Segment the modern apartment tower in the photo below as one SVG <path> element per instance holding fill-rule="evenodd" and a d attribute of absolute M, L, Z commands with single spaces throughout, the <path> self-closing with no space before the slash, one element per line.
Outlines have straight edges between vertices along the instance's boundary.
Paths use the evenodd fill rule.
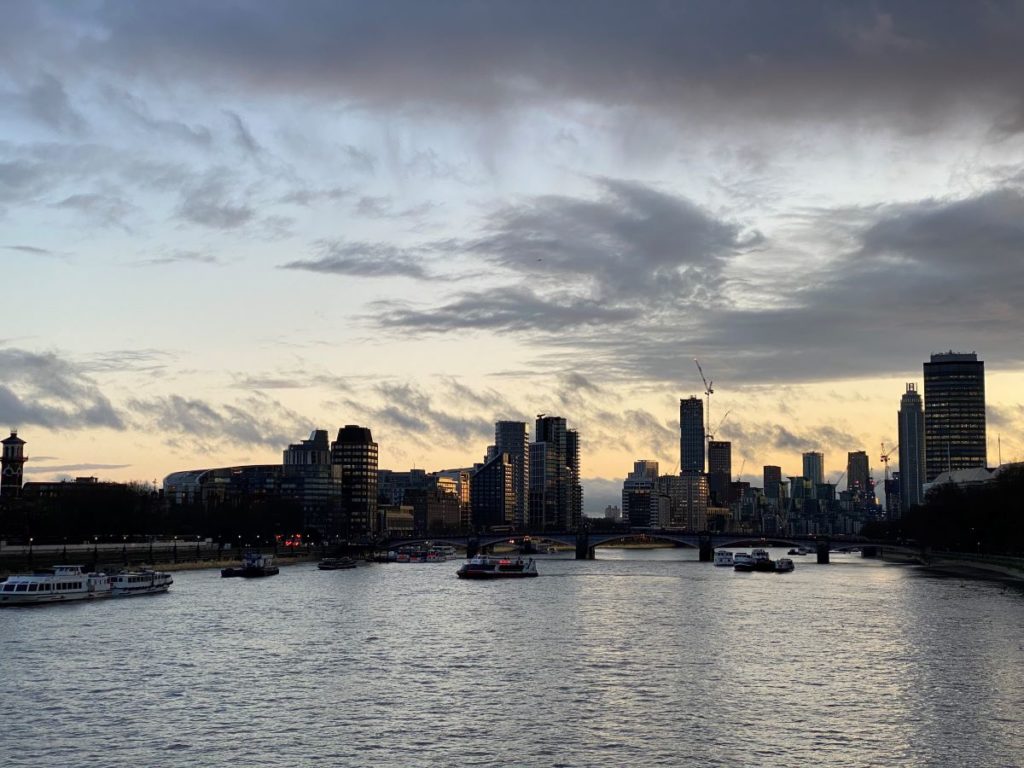
<path fill-rule="evenodd" d="M 580 484 L 579 447 L 579 436 L 576 430 L 567 430 L 565 418 L 541 415 L 536 420 L 534 437 L 535 441 L 530 444 L 529 491 L 529 520 L 531 528 L 539 528 L 545 530 L 573 530 L 580 525 L 582 514 L 582 489 Z"/>
<path fill-rule="evenodd" d="M 724 506 L 728 504 L 730 495 L 731 471 L 731 442 L 727 441 L 709 440 L 707 456 L 708 486 L 712 503 L 716 506 Z"/>
<path fill-rule="evenodd" d="M 848 452 L 847 474 L 847 491 L 859 492 L 863 497 L 874 491 L 870 487 L 870 472 L 868 456 L 865 451 Z"/>
<path fill-rule="evenodd" d="M 689 398 L 680 400 L 680 472 L 705 472 L 705 434 L 703 401 L 696 395 Z"/>
<path fill-rule="evenodd" d="M 765 465 L 763 468 L 763 486 L 764 494 L 767 499 L 779 499 L 781 494 L 782 473 L 781 467 L 773 465 Z"/>
<path fill-rule="evenodd" d="M 332 453 L 327 430 L 313 429 L 308 439 L 288 446 L 283 453 L 281 485 L 282 495 L 291 498 L 302 506 L 304 527 L 318 531 L 324 538 L 340 534 L 341 524 L 340 515 L 342 470 L 341 466 L 332 462 Z"/>
<path fill-rule="evenodd" d="M 950 352 L 931 355 L 930 362 L 924 363 L 924 410 L 925 482 L 931 482 L 944 471 L 987 466 L 984 376 L 984 364 L 975 353 L 956 353 Z"/>
<path fill-rule="evenodd" d="M 513 525 L 519 530 L 526 530 L 529 525 L 529 445 L 528 426 L 526 422 L 510 421 L 498 421 L 495 425 L 495 450 L 496 454 L 507 453 L 512 463 L 513 479 L 513 489 L 516 497 L 514 506 Z"/>
<path fill-rule="evenodd" d="M 824 483 L 824 461 L 822 452 L 804 452 L 802 456 L 803 464 L 803 477 L 809 479 L 811 488 L 815 488 Z"/>
<path fill-rule="evenodd" d="M 899 466 L 899 487 L 900 509 L 905 510 L 922 503 L 922 488 L 924 481 L 925 455 L 924 433 L 924 414 L 921 397 L 917 390 L 916 384 L 908 383 L 901 402 L 898 418 Z"/>
<path fill-rule="evenodd" d="M 347 425 L 339 430 L 336 441 L 331 444 L 331 463 L 341 467 L 341 522 L 339 534 L 349 539 L 358 539 L 372 535 L 377 527 L 378 473 L 378 445 L 372 440 L 371 429 L 354 425 Z"/>
<path fill-rule="evenodd" d="M 516 512 L 515 475 L 515 467 L 512 457 L 506 452 L 500 452 L 474 470 L 470 480 L 470 498 L 472 527 L 476 530 L 490 529 L 494 526 L 508 526 L 513 524 Z"/>
<path fill-rule="evenodd" d="M 658 495 L 655 490 L 658 477 L 658 461 L 639 460 L 634 462 L 634 468 L 624 481 L 622 492 L 622 518 L 634 527 L 655 527 L 658 523 Z"/>

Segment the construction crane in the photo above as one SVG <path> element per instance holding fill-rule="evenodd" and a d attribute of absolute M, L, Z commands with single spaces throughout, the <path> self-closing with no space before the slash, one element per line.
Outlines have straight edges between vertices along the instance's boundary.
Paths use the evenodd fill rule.
<path fill-rule="evenodd" d="M 888 482 L 889 478 L 889 462 L 892 454 L 898 450 L 898 444 L 895 445 L 887 451 L 884 441 L 881 444 L 881 454 L 880 459 L 884 465 L 884 473 L 885 481 Z"/>
<path fill-rule="evenodd" d="M 709 440 L 713 440 L 716 433 L 718 433 L 728 417 L 731 413 L 731 408 L 722 418 L 719 422 L 717 427 L 714 432 L 709 432 L 708 437 Z"/>
<path fill-rule="evenodd" d="M 712 385 L 713 385 L 713 381 L 709 382 L 704 374 L 698 359 L 694 357 L 694 361 L 697 367 L 705 387 L 704 393 L 707 400 L 707 429 L 708 439 L 711 439 L 710 401 L 710 397 L 714 392 Z"/>
<path fill-rule="evenodd" d="M 746 458 L 745 456 L 742 462 L 740 469 L 737 476 L 737 482 L 742 482 L 742 474 L 745 467 Z"/>

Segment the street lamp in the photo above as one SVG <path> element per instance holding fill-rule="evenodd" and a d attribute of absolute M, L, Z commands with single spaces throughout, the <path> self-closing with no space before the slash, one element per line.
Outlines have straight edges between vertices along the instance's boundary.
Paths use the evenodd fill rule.
<path fill-rule="evenodd" d="M 28 555 L 29 565 L 31 567 L 33 563 L 33 546 L 34 538 L 30 536 L 29 543 L 29 551 Z"/>

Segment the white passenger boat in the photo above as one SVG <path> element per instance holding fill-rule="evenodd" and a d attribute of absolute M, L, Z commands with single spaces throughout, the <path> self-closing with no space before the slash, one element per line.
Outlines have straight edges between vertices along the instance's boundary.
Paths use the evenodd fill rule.
<path fill-rule="evenodd" d="M 752 571 L 754 568 L 754 560 L 750 553 L 744 552 L 738 552 L 734 554 L 734 569 L 737 571 Z"/>
<path fill-rule="evenodd" d="M 734 557 L 732 551 L 720 550 L 716 550 L 714 558 L 714 566 L 734 566 Z"/>
<path fill-rule="evenodd" d="M 0 606 L 24 605 L 94 599 L 112 596 L 111 580 L 105 573 L 86 573 L 82 565 L 57 565 L 49 569 L 31 574 L 12 575 L 0 585 Z"/>
<path fill-rule="evenodd" d="M 173 583 L 173 579 L 170 573 L 145 569 L 140 571 L 123 571 L 109 576 L 113 597 L 145 594 L 152 594 L 166 592 Z"/>
<path fill-rule="evenodd" d="M 536 577 L 538 573 L 535 562 L 531 557 L 525 560 L 520 557 L 516 558 L 494 557 L 479 555 L 467 561 L 459 568 L 456 575 L 462 579 L 490 579 Z"/>

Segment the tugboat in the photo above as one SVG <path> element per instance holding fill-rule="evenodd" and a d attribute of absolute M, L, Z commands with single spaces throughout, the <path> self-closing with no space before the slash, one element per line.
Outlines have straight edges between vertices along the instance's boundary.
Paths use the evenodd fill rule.
<path fill-rule="evenodd" d="M 476 556 L 461 566 L 456 573 L 459 579 L 490 579 L 535 577 L 539 575 L 537 571 L 535 561 L 531 558 L 525 560 L 520 557 L 515 559 L 483 556 Z"/>
<path fill-rule="evenodd" d="M 789 558 L 783 557 L 775 562 L 775 573 L 784 573 L 794 571 L 794 562 Z"/>
<path fill-rule="evenodd" d="M 252 551 L 248 551 L 244 553 L 241 566 L 230 566 L 221 570 L 221 577 L 236 577 L 255 578 L 275 575 L 279 574 L 279 568 L 272 564 L 272 556 Z"/>

